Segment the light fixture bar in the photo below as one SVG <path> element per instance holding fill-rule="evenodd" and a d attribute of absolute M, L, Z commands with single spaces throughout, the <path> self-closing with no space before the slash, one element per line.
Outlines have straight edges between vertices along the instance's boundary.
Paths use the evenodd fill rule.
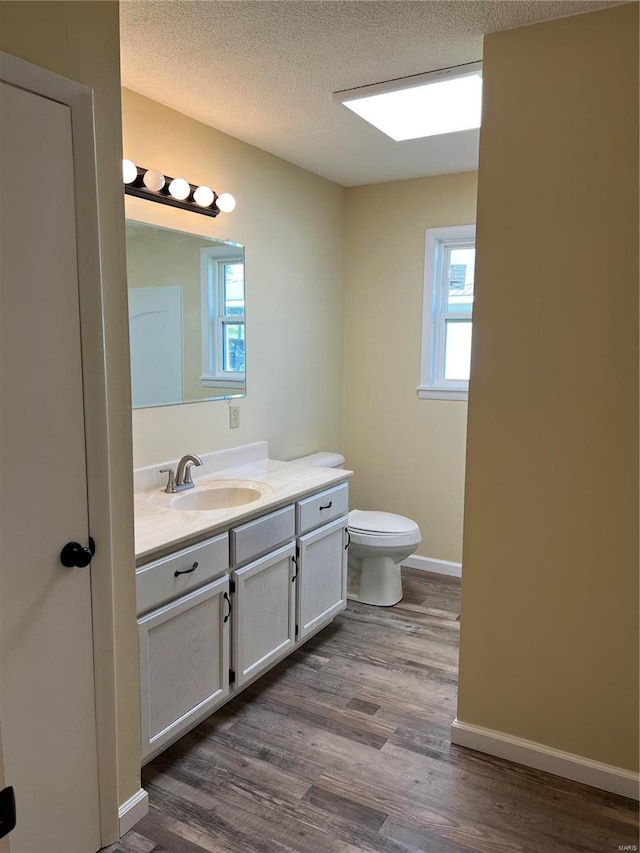
<path fill-rule="evenodd" d="M 131 160 L 123 160 L 123 177 L 125 194 L 213 217 L 217 216 L 220 212 L 229 212 L 235 208 L 235 198 L 229 193 L 217 194 L 207 186 L 194 185 L 181 178 L 173 178 L 158 171 L 137 166 Z"/>

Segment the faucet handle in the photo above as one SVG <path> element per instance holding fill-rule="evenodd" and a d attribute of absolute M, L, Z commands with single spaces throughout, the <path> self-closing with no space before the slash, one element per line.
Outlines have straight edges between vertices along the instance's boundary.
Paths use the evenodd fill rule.
<path fill-rule="evenodd" d="M 166 487 L 164 491 L 167 493 L 175 493 L 176 489 L 175 484 L 175 473 L 173 469 L 169 468 L 164 468 L 159 470 L 159 473 L 168 473 L 168 481 Z"/>

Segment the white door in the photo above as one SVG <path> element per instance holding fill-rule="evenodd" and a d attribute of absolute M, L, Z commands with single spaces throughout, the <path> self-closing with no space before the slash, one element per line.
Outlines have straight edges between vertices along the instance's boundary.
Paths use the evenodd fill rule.
<path fill-rule="evenodd" d="M 233 601 L 234 668 L 237 686 L 241 686 L 281 657 L 295 644 L 295 546 L 292 542 L 234 572 L 235 590 Z"/>
<path fill-rule="evenodd" d="M 182 316 L 182 288 L 178 286 L 129 288 L 128 294 L 129 304 L 131 377 L 132 403 L 134 407 L 154 406 L 182 402 L 183 397 Z"/>
<path fill-rule="evenodd" d="M 0 723 L 0 790 L 4 789 L 5 785 L 4 778 L 4 765 L 3 760 L 2 737 L 1 720 Z M 0 840 L 0 853 L 10 853 L 10 841 L 8 835 L 4 835 Z"/>
<path fill-rule="evenodd" d="M 346 607 L 347 552 L 345 547 L 346 541 L 347 518 L 344 517 L 299 538 L 299 568 L 297 614 L 299 629 L 299 638 L 303 639 L 331 619 Z"/>
<path fill-rule="evenodd" d="M 88 517 L 71 122 L 70 107 L 2 82 L 0 86 L 0 469 L 0 718 L 2 726 L 5 782 L 15 787 L 18 821 L 11 839 L 11 853 L 94 853 L 100 846 L 91 600 L 91 568 L 65 568 L 58 559 L 65 542 L 89 543 Z"/>

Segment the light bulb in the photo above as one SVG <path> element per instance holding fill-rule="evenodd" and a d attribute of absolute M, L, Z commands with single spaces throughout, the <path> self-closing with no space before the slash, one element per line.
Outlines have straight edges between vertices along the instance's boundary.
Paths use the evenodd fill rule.
<path fill-rule="evenodd" d="M 228 193 L 223 193 L 217 196 L 216 205 L 221 212 L 232 212 L 236 205 L 235 197 L 232 194 Z"/>
<path fill-rule="evenodd" d="M 169 185 L 169 192 L 171 196 L 177 200 L 185 200 L 189 196 L 191 189 L 189 184 L 185 179 L 179 178 L 174 178 Z"/>
<path fill-rule="evenodd" d="M 145 172 L 143 179 L 144 185 L 149 189 L 155 191 L 159 191 L 165 186 L 165 178 L 163 174 L 157 170 L 151 169 Z"/>
<path fill-rule="evenodd" d="M 127 159 L 123 159 L 122 164 L 123 182 L 126 184 L 131 184 L 136 180 L 138 173 L 137 167 L 133 161 Z"/>
<path fill-rule="evenodd" d="M 199 206 L 208 207 L 214 202 L 214 193 L 212 189 L 205 185 L 197 187 L 194 193 L 194 200 Z"/>

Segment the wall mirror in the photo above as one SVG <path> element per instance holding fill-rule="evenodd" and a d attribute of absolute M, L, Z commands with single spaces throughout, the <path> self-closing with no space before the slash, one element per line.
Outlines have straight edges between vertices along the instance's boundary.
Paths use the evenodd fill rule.
<path fill-rule="evenodd" d="M 132 220 L 126 220 L 126 241 L 131 359 L 132 406 L 138 408 L 245 396 L 246 391 L 244 248 L 241 244 L 225 242 Z"/>

